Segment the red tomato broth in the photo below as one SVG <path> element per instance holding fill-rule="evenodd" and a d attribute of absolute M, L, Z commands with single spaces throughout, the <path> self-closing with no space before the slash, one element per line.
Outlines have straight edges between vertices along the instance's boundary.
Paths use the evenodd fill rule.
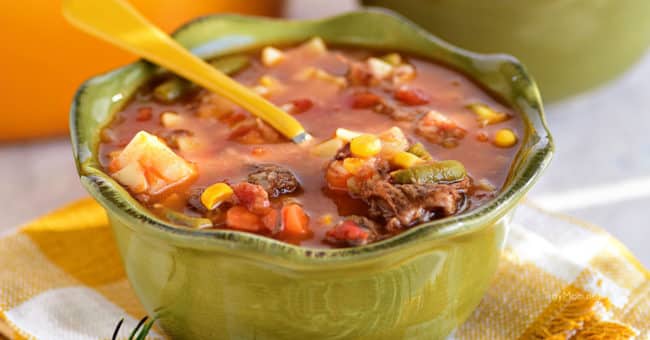
<path fill-rule="evenodd" d="M 313 145 L 332 138 L 337 127 L 376 135 L 394 126 L 400 127 L 409 139 L 421 142 L 436 160 L 454 159 L 462 162 L 474 183 L 485 178 L 497 191 L 503 186 L 520 144 L 507 148 L 498 148 L 490 142 L 496 131 L 505 128 L 512 130 L 521 140 L 525 132 L 524 122 L 518 114 L 492 97 L 465 75 L 437 64 L 414 57 L 405 58 L 407 62 L 415 67 L 417 76 L 407 84 L 428 95 L 428 103 L 423 105 L 397 105 L 405 110 L 430 108 L 442 113 L 462 126 L 468 132 L 455 147 L 445 147 L 429 142 L 415 132 L 416 121 L 398 121 L 369 109 L 352 109 L 351 96 L 360 89 L 354 86 L 341 89 L 336 85 L 321 81 L 299 81 L 294 76 L 308 66 L 320 68 L 336 76 L 345 76 L 349 66 L 341 60 L 341 56 L 356 60 L 383 54 L 349 49 L 330 49 L 324 55 L 314 56 L 299 48 L 285 49 L 285 60 L 272 67 L 263 66 L 258 59 L 259 53 L 252 53 L 252 64 L 232 77 L 247 86 L 255 86 L 262 75 L 269 75 L 277 79 L 286 87 L 286 91 L 267 97 L 270 101 L 278 105 L 309 99 L 312 103 L 311 107 L 295 116 L 315 139 Z M 177 128 L 192 131 L 196 146 L 191 150 L 174 150 L 177 154 L 198 166 L 198 176 L 195 181 L 172 189 L 159 196 L 135 195 L 147 208 L 164 201 L 169 194 L 177 193 L 181 202 L 188 201 L 191 189 L 204 188 L 219 181 L 233 184 L 245 181 L 251 163 L 273 163 L 290 169 L 299 179 L 302 189 L 288 196 L 297 199 L 308 215 L 311 233 L 307 239 L 299 240 L 275 237 L 289 242 L 317 248 L 333 246 L 323 242 L 326 232 L 344 216 L 354 213 L 366 216 L 367 204 L 344 194 L 327 189 L 324 170 L 329 160 L 310 155 L 309 147 L 288 142 L 247 145 L 228 139 L 231 129 L 219 119 L 199 117 L 196 113 L 204 90 L 198 90 L 174 103 L 164 104 L 153 99 L 151 93 L 156 80 L 141 89 L 103 132 L 105 136 L 99 146 L 101 163 L 107 169 L 114 151 L 121 150 L 137 132 L 143 130 L 158 136 L 170 130 L 160 124 L 161 113 L 170 111 L 178 113 L 184 120 Z M 499 112 L 507 113 L 511 118 L 501 123 L 481 127 L 474 112 L 466 106 L 475 103 L 482 103 Z M 471 189 L 467 194 L 467 208 L 463 212 L 481 205 L 492 197 Z M 176 198 L 176 204 L 167 204 L 169 208 L 194 216 L 202 215 L 187 206 L 180 208 Z M 399 104 L 390 93 L 371 86 L 368 90 Z M 142 120 L 141 108 L 151 108 L 151 119 Z M 322 216 L 333 215 L 333 224 L 322 225 Z M 278 210 L 281 206 L 281 198 L 271 200 L 272 206 Z M 489 141 L 479 141 L 479 133 L 487 134 Z"/>

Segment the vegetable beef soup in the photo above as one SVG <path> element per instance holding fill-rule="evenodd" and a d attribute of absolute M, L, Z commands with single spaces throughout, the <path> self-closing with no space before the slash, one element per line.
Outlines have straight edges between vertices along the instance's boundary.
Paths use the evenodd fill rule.
<path fill-rule="evenodd" d="M 260 119 L 219 96 L 168 73 L 158 75 L 139 90 L 101 134 L 100 151 L 102 167 L 140 202 L 158 216 L 176 225 L 197 229 L 228 229 L 254 233 L 309 247 L 344 247 L 359 246 L 384 239 L 422 223 L 462 213 L 479 206 L 496 196 L 504 183 L 525 132 L 525 125 L 520 115 L 493 98 L 464 75 L 434 63 L 398 53 L 329 48 L 317 37 L 297 46 L 285 49 L 266 47 L 256 52 L 220 57 L 210 63 L 297 118 L 314 138 L 300 145 L 294 144 Z"/>

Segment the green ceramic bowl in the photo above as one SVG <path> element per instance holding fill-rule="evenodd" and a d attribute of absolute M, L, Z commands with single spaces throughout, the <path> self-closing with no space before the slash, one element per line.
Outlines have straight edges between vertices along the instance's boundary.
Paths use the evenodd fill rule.
<path fill-rule="evenodd" d="M 646 0 L 362 0 L 365 5 L 380 6 L 400 12 L 440 37 L 461 47 L 487 53 L 502 52 L 512 54 L 526 64 L 538 83 L 546 100 L 560 99 L 594 87 L 618 75 L 640 58 L 650 45 L 650 1 Z"/>
<path fill-rule="evenodd" d="M 518 202 L 539 176 L 551 158 L 552 142 L 544 120 L 542 106 L 537 88 L 522 66 L 514 58 L 503 55 L 481 55 L 462 50 L 441 41 L 397 16 L 377 11 L 361 11 L 316 21 L 287 21 L 227 15 L 204 17 L 188 24 L 175 33 L 175 39 L 202 57 L 210 57 L 269 44 L 295 43 L 317 35 L 331 44 L 395 50 L 427 57 L 464 72 L 525 115 L 528 130 L 505 189 L 492 202 L 469 213 L 421 225 L 391 239 L 359 248 L 328 250 L 303 248 L 255 235 L 225 230 L 197 231 L 175 226 L 152 215 L 102 170 L 96 157 L 100 130 L 125 103 L 138 87 L 146 82 L 155 70 L 154 66 L 141 61 L 89 80 L 79 90 L 71 111 L 71 131 L 78 171 L 84 186 L 107 211 L 128 277 L 137 295 L 149 313 L 160 316 L 159 325 L 175 339 L 326 339 L 345 338 L 370 339 L 437 339 L 445 336 L 466 319 L 481 299 L 496 269 L 511 213 Z"/>

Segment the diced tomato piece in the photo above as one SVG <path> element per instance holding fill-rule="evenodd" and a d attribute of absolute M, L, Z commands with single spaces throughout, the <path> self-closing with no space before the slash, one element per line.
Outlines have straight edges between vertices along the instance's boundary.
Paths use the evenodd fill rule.
<path fill-rule="evenodd" d="M 245 120 L 248 116 L 246 114 L 239 112 L 230 112 L 218 118 L 220 121 L 230 126 L 232 126 L 235 124 Z"/>
<path fill-rule="evenodd" d="M 353 95 L 351 103 L 351 107 L 355 109 L 363 109 L 370 108 L 374 107 L 382 102 L 381 97 L 375 94 L 368 92 L 360 92 Z"/>
<path fill-rule="evenodd" d="M 479 131 L 476 136 L 476 139 L 481 142 L 486 142 L 489 140 L 489 136 L 488 136 L 487 132 L 483 131 Z"/>
<path fill-rule="evenodd" d="M 244 231 L 257 232 L 261 231 L 264 226 L 260 217 L 256 215 L 251 212 L 246 208 L 242 206 L 234 206 L 229 209 L 226 213 L 226 225 L 231 228 Z"/>
<path fill-rule="evenodd" d="M 333 161 L 329 166 L 326 172 L 326 181 L 330 189 L 335 190 L 347 190 L 347 181 L 351 175 L 343 166 L 342 161 Z"/>
<path fill-rule="evenodd" d="M 326 232 L 326 240 L 331 243 L 342 245 L 360 245 L 367 244 L 371 234 L 369 230 L 360 226 L 356 223 L 350 220 L 346 220 Z"/>
<path fill-rule="evenodd" d="M 293 109 L 292 113 L 295 114 L 299 114 L 307 111 L 312 108 L 314 104 L 312 100 L 307 98 L 303 98 L 299 99 L 295 99 L 291 101 L 292 106 L 293 104 Z"/>
<path fill-rule="evenodd" d="M 267 153 L 267 150 L 265 148 L 261 147 L 254 147 L 251 151 L 251 153 L 252 155 L 257 157 L 262 156 Z"/>
<path fill-rule="evenodd" d="M 306 236 L 310 234 L 309 223 L 309 218 L 300 205 L 296 204 L 288 204 L 283 207 L 281 212 L 282 216 L 283 235 L 290 237 L 302 237 Z"/>
<path fill-rule="evenodd" d="M 151 107 L 140 107 L 137 112 L 136 119 L 136 121 L 147 121 L 151 119 L 153 114 L 153 111 Z"/>
<path fill-rule="evenodd" d="M 431 100 L 429 98 L 422 90 L 405 86 L 401 86 L 395 91 L 394 95 L 395 99 L 396 99 L 405 104 L 413 106 L 418 105 L 422 105 L 427 103 Z"/>
<path fill-rule="evenodd" d="M 233 185 L 232 188 L 239 203 L 254 214 L 263 215 L 269 212 L 270 206 L 270 202 L 267 193 L 262 186 L 245 182 L 244 182 Z"/>
<path fill-rule="evenodd" d="M 282 227 L 278 210 L 270 210 L 267 214 L 262 217 L 262 222 L 265 228 L 272 233 L 275 234 L 281 231 Z"/>

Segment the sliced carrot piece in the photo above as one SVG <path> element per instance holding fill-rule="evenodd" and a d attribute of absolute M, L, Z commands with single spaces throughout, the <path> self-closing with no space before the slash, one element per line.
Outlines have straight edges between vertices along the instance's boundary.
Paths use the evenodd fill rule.
<path fill-rule="evenodd" d="M 226 225 L 231 228 L 238 230 L 254 232 L 259 232 L 263 227 L 262 221 L 259 216 L 255 215 L 243 206 L 236 206 L 229 208 L 226 214 Z"/>
<path fill-rule="evenodd" d="M 310 219 L 304 211 L 302 207 L 296 204 L 290 204 L 286 205 L 282 208 L 282 220 L 284 229 L 283 231 L 287 236 L 294 237 L 298 237 L 308 235 L 310 232 L 308 224 Z"/>
<path fill-rule="evenodd" d="M 272 210 L 262 217 L 262 222 L 265 228 L 269 231 L 274 234 L 280 231 L 281 229 L 279 214 L 278 210 Z"/>

